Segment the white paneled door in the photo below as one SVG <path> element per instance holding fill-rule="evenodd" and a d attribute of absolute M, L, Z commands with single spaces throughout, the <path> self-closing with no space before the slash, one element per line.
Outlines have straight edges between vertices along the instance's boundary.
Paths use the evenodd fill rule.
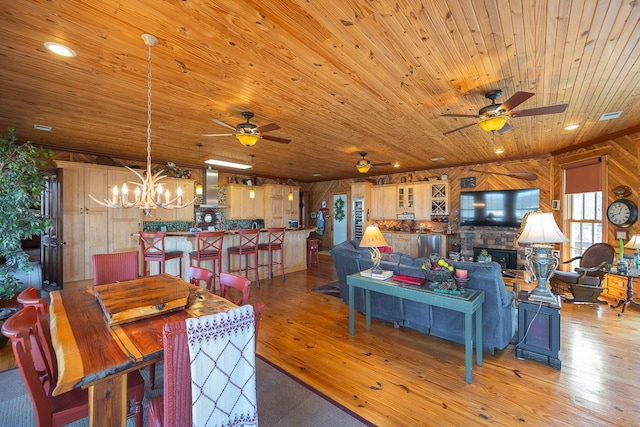
<path fill-rule="evenodd" d="M 347 239 L 347 194 L 334 194 L 333 197 L 332 216 L 333 222 L 333 246 L 337 245 L 343 242 Z"/>

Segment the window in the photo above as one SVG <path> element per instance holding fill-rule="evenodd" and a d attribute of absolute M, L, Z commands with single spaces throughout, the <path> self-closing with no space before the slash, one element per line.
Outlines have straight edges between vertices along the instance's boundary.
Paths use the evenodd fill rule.
<path fill-rule="evenodd" d="M 602 242 L 602 192 L 589 192 L 587 193 L 579 193 L 567 195 L 568 217 L 568 226 L 571 252 L 569 257 L 580 256 L 591 244 Z"/>
<path fill-rule="evenodd" d="M 565 213 L 565 225 L 564 229 L 569 239 L 569 258 L 582 255 L 587 248 L 595 243 L 603 242 L 603 232 L 602 177 L 602 166 L 601 159 L 597 158 L 564 166 L 565 172 L 565 205 L 567 209 Z M 579 260 L 571 264 L 571 271 L 579 265 Z"/>

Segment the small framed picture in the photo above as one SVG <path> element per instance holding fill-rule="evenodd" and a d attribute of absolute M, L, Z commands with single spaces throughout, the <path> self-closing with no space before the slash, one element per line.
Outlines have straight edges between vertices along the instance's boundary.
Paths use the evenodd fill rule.
<path fill-rule="evenodd" d="M 311 216 L 312 219 L 315 219 L 316 217 L 316 212 L 311 212 L 310 216 Z"/>
<path fill-rule="evenodd" d="M 628 230 L 624 229 L 616 229 L 615 231 L 615 235 L 617 240 L 620 239 L 627 240 L 629 239 L 629 235 Z"/>
<path fill-rule="evenodd" d="M 551 206 L 552 208 L 552 210 L 560 210 L 560 200 L 552 200 Z"/>
<path fill-rule="evenodd" d="M 321 206 L 324 210 L 327 206 L 327 204 L 326 200 L 324 200 L 321 202 Z"/>

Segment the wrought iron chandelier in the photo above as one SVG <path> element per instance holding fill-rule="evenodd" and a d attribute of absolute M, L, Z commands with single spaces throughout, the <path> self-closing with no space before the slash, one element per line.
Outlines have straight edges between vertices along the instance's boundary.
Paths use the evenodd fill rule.
<path fill-rule="evenodd" d="M 193 203 L 195 199 L 182 203 L 182 190 L 178 187 L 176 197 L 172 199 L 168 188 L 163 195 L 162 185 L 158 182 L 166 177 L 162 170 L 154 174 L 152 172 L 151 149 L 151 86 L 152 76 L 151 72 L 152 56 L 152 47 L 156 45 L 159 40 L 154 36 L 146 33 L 141 35 L 148 48 L 148 80 L 147 103 L 147 161 L 146 172 L 143 174 L 129 167 L 126 167 L 139 178 L 141 182 L 128 182 L 135 186 L 135 200 L 130 202 L 127 184 L 123 183 L 120 189 L 114 185 L 111 200 L 107 199 L 100 201 L 89 194 L 90 198 L 101 205 L 110 208 L 120 209 L 125 208 L 139 208 L 143 210 L 145 215 L 150 216 L 153 208 L 176 209 L 185 207 Z"/>

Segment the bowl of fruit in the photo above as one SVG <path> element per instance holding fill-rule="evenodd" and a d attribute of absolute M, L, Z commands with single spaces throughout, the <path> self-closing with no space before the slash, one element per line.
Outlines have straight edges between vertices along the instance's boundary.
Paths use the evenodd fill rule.
<path fill-rule="evenodd" d="M 453 276 L 454 268 L 453 266 L 449 265 L 447 261 L 442 258 L 431 257 L 426 259 L 422 266 L 422 269 L 428 281 L 433 283 L 438 284 L 449 279 Z"/>

